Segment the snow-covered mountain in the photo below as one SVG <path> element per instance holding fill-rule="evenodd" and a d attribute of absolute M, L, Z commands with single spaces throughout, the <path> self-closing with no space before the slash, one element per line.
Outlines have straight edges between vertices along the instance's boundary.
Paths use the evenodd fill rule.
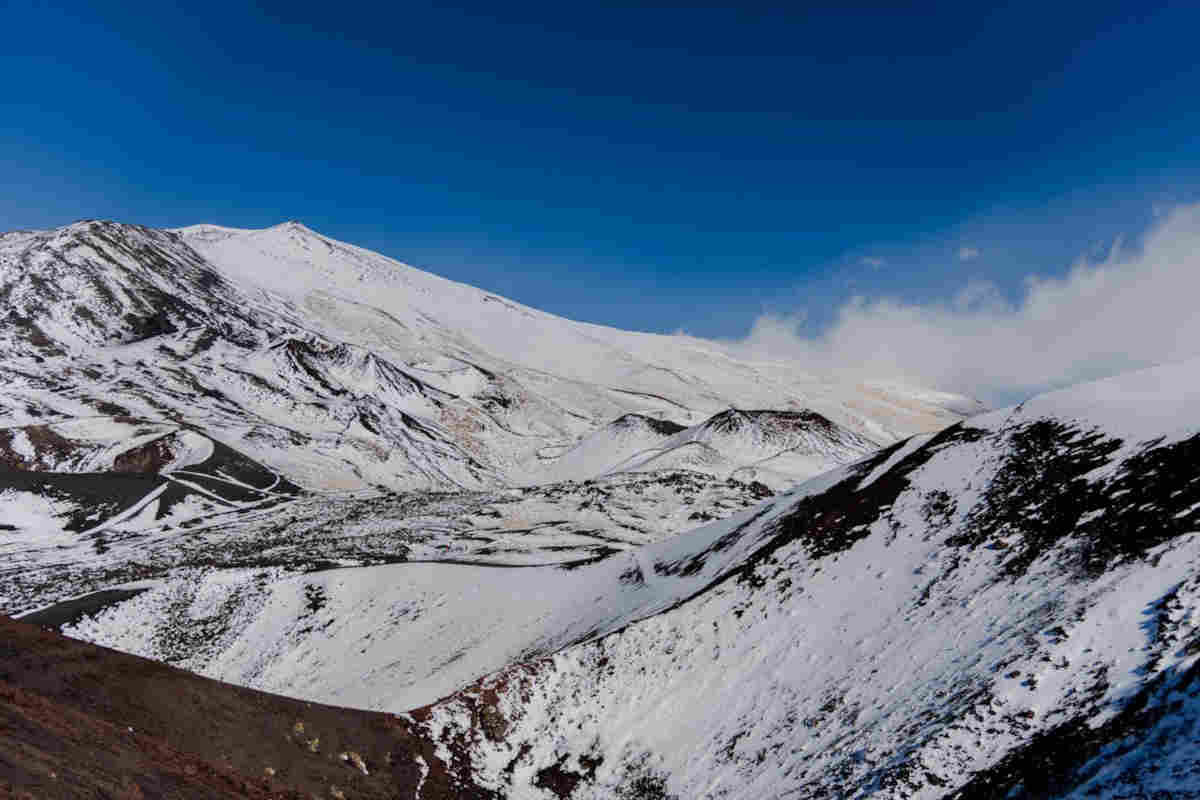
<path fill-rule="evenodd" d="M 700 424 L 676 433 L 654 446 L 634 454 L 612 468 L 611 472 L 631 472 L 661 469 L 691 469 L 719 476 L 758 481 L 775 488 L 788 488 L 799 479 L 817 475 L 835 465 L 853 462 L 877 448 L 872 442 L 811 411 L 785 411 L 728 409 Z"/>
<path fill-rule="evenodd" d="M 0 612 L 237 684 L 312 701 L 389 712 L 387 717 L 354 716 L 356 734 L 386 719 L 387 742 L 343 758 L 349 777 L 378 795 L 510 798 L 1200 797 L 1200 361 L 1171 365 L 1065 390 L 961 421 L 975 407 L 966 399 L 887 384 L 850 384 L 684 337 L 629 333 L 565 320 L 322 237 L 294 223 L 252 232 L 201 226 L 172 232 L 90 221 L 58 230 L 0 236 Z M 295 722 L 263 733 L 290 746 L 287 768 L 326 778 L 330 759 Z M 0 712 L 39 705 L 0 686 Z M 206 687 L 228 710 L 249 696 Z M 259 721 L 261 699 L 244 705 L 247 723 Z M 27 646 L 53 646 L 22 631 Z"/>
<path fill-rule="evenodd" d="M 515 568 L 397 564 L 289 575 L 262 569 L 220 570 L 158 583 L 67 628 L 76 636 L 163 658 L 168 648 L 210 674 L 311 699 L 399 712 L 407 735 L 437 744 L 436 770 L 485 797 L 1192 797 L 1200 795 L 1200 410 L 1200 362 L 1192 361 L 1064 390 L 905 441 L 712 524 L 585 564 Z"/>
<path fill-rule="evenodd" d="M 651 541 L 729 514 L 776 488 L 857 457 L 904 432 L 942 427 L 958 418 L 970 401 L 916 390 L 852 385 L 798 372 L 788 363 L 756 363 L 737 358 L 716 344 L 680 337 L 632 333 L 568 321 L 321 236 L 293 222 L 256 232 L 202 226 L 174 231 L 87 220 L 55 231 L 0 234 L 0 553 L 0 610 L 22 611 L 138 578 L 157 578 L 186 565 L 272 564 L 288 571 L 422 559 L 538 564 L 586 560 Z M 779 410 L 776 416 L 828 415 L 802 445 L 809 457 L 784 474 L 756 472 L 752 464 L 798 443 L 747 428 L 745 441 L 705 439 L 706 426 L 743 402 Z M 668 448 L 652 463 L 615 466 L 664 444 L 658 434 L 690 431 L 711 459 L 688 459 L 692 447 Z M 367 513 L 379 515 L 373 528 L 352 523 Z"/>
<path fill-rule="evenodd" d="M 410 714 L 414 726 L 472 765 L 472 778 L 502 795 L 537 797 L 1195 797 L 1200 790 L 1200 472 L 1200 362 L 1189 362 L 1047 395 L 890 448 L 856 465 L 838 469 L 740 516 L 643 549 L 635 563 L 598 565 L 586 575 L 592 631 L 579 643 L 510 667 L 445 700 Z"/>
<path fill-rule="evenodd" d="M 631 413 L 688 428 L 732 407 L 814 412 L 862 438 L 866 448 L 952 423 L 972 406 L 965 398 L 891 386 L 856 384 L 801 372 L 786 362 L 750 362 L 720 345 L 684 337 L 633 333 L 565 320 L 321 236 L 294 222 L 254 232 L 204 226 L 168 231 L 90 220 L 47 232 L 20 232 L 0 235 L 0 381 L 0 418 L 6 428 L 104 415 L 185 424 L 285 475 L 299 486 L 315 490 L 481 488 L 555 480 L 549 462 L 613 421 Z M 832 461 L 796 462 L 790 479 L 804 478 L 842 458 L 842 450 L 831 444 Z M 562 469 L 574 479 L 593 478 L 614 464 L 605 463 L 592 473 Z"/>
<path fill-rule="evenodd" d="M 836 424 L 814 412 L 727 409 L 692 427 L 632 414 L 625 415 L 582 439 L 578 444 L 545 464 L 545 474 L 559 480 L 579 480 L 598 475 L 678 469 L 696 471 L 719 477 L 761 482 L 774 488 L 785 488 L 838 464 L 849 463 L 878 448 L 875 443 Z"/>

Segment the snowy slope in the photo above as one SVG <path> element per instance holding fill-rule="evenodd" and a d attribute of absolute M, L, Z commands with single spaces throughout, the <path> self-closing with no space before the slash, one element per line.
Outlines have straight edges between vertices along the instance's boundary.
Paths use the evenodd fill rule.
<path fill-rule="evenodd" d="M 673 422 L 631 413 L 614 420 L 586 436 L 573 446 L 560 453 L 549 451 L 542 454 L 548 461 L 543 466 L 544 474 L 558 480 L 584 480 L 609 473 L 619 464 L 637 454 L 654 448 L 686 427 Z"/>
<path fill-rule="evenodd" d="M 1057 392 L 883 450 L 719 522 L 586 565 L 483 572 L 476 566 L 398 564 L 266 580 L 228 615 L 217 612 L 248 578 L 229 572 L 207 576 L 191 594 L 173 600 L 166 589 L 116 605 L 72 628 L 77 636 L 139 650 L 163 639 L 149 620 L 166 607 L 218 630 L 200 641 L 213 672 L 297 695 L 398 711 L 427 702 L 403 717 L 410 730 L 439 744 L 440 766 L 499 797 L 906 797 L 1200 796 L 1200 472 L 1200 362 L 1192 361 Z"/>
<path fill-rule="evenodd" d="M 508 796 L 553 797 L 565 781 L 575 797 L 904 797 L 1197 796 L 1200 792 L 1200 665 L 1200 418 L 1200 362 L 1190 362 L 1057 393 L 959 425 L 912 448 L 896 448 L 779 499 L 753 526 L 718 524 L 645 551 L 656 572 L 671 582 L 714 571 L 723 575 L 687 603 L 542 659 L 511 668 L 412 717 L 421 729 L 471 760 L 478 781 Z"/>
<path fill-rule="evenodd" d="M 295 222 L 253 232 L 203 226 L 171 231 L 89 220 L 52 231 L 0 234 L 0 419 L 6 427 L 105 415 L 185 423 L 283 473 L 300 486 L 316 490 L 487 488 L 558 480 L 545 463 L 627 413 L 692 426 L 731 406 L 815 411 L 875 442 L 888 442 L 914 431 L 935 430 L 960 418 L 969 400 L 916 389 L 853 384 L 801 372 L 788 362 L 749 362 L 717 344 L 683 337 L 632 333 L 562 319 L 319 235 Z M 597 476 L 575 469 L 562 473 L 577 478 Z"/>
<path fill-rule="evenodd" d="M 614 465 L 612 472 L 633 472 L 666 468 L 690 468 L 718 476 L 760 481 L 774 488 L 786 488 L 840 465 L 855 461 L 878 448 L 878 444 L 839 426 L 815 412 L 728 409 L 698 425 L 678 432 Z"/>
<path fill-rule="evenodd" d="M 328 239 L 294 222 L 262 231 L 240 231 L 203 225 L 180 230 L 186 241 L 224 273 L 286 297 L 342 330 L 357 326 L 355 333 L 370 346 L 402 353 L 403 361 L 422 353 L 468 358 L 485 356 L 485 364 L 519 369 L 518 381 L 530 371 L 599 388 L 588 416 L 618 417 L 610 411 L 619 404 L 636 413 L 668 413 L 695 422 L 731 406 L 783 409 L 792 401 L 824 412 L 829 405 L 834 419 L 855 429 L 874 425 L 891 438 L 914 429 L 936 427 L 930 419 L 945 419 L 942 405 L 966 403 L 960 398 L 913 391 L 913 406 L 906 415 L 875 388 L 842 385 L 822 376 L 805 375 L 788 364 L 753 364 L 738 359 L 714 343 L 682 337 L 628 332 L 563 319 L 466 285 L 455 283 L 367 251 Z M 386 311 L 385 318 L 351 318 L 354 312 L 372 308 Z M 861 401 L 861 417 L 847 401 Z"/>
<path fill-rule="evenodd" d="M 427 358 L 434 376 L 458 359 L 459 368 L 472 364 L 509 377 L 558 408 L 604 423 L 630 412 L 692 425 L 729 407 L 790 408 L 811 407 L 851 429 L 880 440 L 943 426 L 972 404 L 966 399 L 913 388 L 846 385 L 827 377 L 804 374 L 788 363 L 747 363 L 716 344 L 686 337 L 635 333 L 570 321 L 324 237 L 295 222 L 260 231 L 239 231 L 202 225 L 182 230 L 183 238 L 225 274 L 287 298 L 348 339 L 415 366 Z M 523 415 L 519 407 L 505 409 L 519 420 L 521 430 L 537 430 L 538 422 Z M 454 386 L 431 377 L 429 382 L 456 393 Z"/>

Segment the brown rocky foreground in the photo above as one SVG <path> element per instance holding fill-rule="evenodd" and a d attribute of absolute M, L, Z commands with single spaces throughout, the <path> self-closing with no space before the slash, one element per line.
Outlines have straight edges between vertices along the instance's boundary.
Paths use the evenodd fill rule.
<path fill-rule="evenodd" d="M 78 641 L 0 615 L 0 798 L 382 798 L 415 798 L 419 786 L 422 799 L 488 797 L 492 794 L 469 783 L 469 766 L 455 757 L 449 766 L 436 756 L 436 745 L 400 716 L 325 706 L 259 692 L 204 678 L 166 665 Z"/>

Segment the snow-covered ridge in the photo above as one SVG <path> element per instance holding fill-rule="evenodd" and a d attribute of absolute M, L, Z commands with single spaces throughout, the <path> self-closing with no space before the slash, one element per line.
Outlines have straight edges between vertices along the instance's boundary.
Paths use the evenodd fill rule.
<path fill-rule="evenodd" d="M 839 388 L 826 377 L 807 375 L 786 363 L 752 363 L 734 356 L 719 344 L 689 337 L 632 332 L 564 319 L 483 290 L 442 278 L 380 255 L 324 237 L 296 222 L 256 231 L 233 231 L 203 226 L 180 230 L 185 240 L 228 275 L 273 289 L 295 299 L 317 291 L 386 310 L 418 338 L 452 331 L 457 341 L 469 340 L 471 348 L 515 366 L 544 370 L 555 375 L 661 399 L 651 409 L 699 410 L 712 414 L 729 407 L 777 408 L 786 405 L 779 402 L 757 402 L 763 391 L 779 391 L 778 380 L 805 382 L 805 389 L 826 391 Z M 908 390 L 934 401 L 917 403 L 936 410 L 944 401 L 969 406 L 964 398 L 921 390 Z M 694 396 L 707 391 L 717 393 L 698 405 Z M 894 385 L 890 390 L 900 396 L 907 390 Z"/>
<path fill-rule="evenodd" d="M 727 409 L 691 427 L 637 415 L 626 415 L 585 437 L 577 445 L 545 462 L 544 474 L 557 480 L 583 479 L 599 475 L 672 469 L 689 469 L 718 477 L 760 482 L 776 489 L 789 488 L 834 466 L 854 461 L 879 448 L 879 444 L 843 428 L 813 411 L 780 411 Z"/>
<path fill-rule="evenodd" d="M 747 518 L 714 525 L 645 550 L 641 560 L 666 579 L 717 573 L 691 600 L 540 660 L 513 667 L 412 715 L 418 729 L 437 739 L 460 742 L 455 755 L 471 760 L 474 780 L 507 797 L 551 797 L 555 776 L 573 785 L 572 797 L 614 797 L 645 790 L 653 797 L 1192 797 L 1200 793 L 1200 687 L 1200 380 L 1200 360 L 1057 392 L 888 450 L 770 502 Z"/>
<path fill-rule="evenodd" d="M 314 490 L 481 488 L 558 479 L 545 471 L 546 462 L 613 420 L 631 414 L 688 427 L 732 406 L 815 412 L 851 431 L 882 443 L 917 430 L 934 430 L 960 418 L 947 398 L 895 402 L 902 389 L 874 389 L 800 372 L 787 363 L 746 362 L 714 343 L 682 337 L 628 332 L 566 320 L 322 236 L 295 222 L 253 232 L 206 225 L 167 231 L 101 221 L 84 221 L 56 230 L 7 236 L 0 240 L 0 382 L 0 418 L 4 425 L 26 425 L 105 415 L 187 423 Z M 681 459 L 654 467 L 704 466 Z M 804 476 L 837 460 L 806 465 Z M 601 474 L 567 470 L 576 479 Z"/>
<path fill-rule="evenodd" d="M 850 463 L 877 449 L 877 443 L 841 427 L 816 412 L 730 409 L 713 416 L 699 425 L 677 432 L 654 446 L 635 454 L 612 468 L 613 472 L 632 471 L 687 465 L 719 476 L 759 481 L 773 488 L 787 488 L 826 471 L 836 465 Z"/>
<path fill-rule="evenodd" d="M 7 470 L 67 473 L 112 472 L 169 472 L 201 464 L 212 457 L 215 449 L 212 441 L 200 434 L 175 425 L 145 422 L 127 418 L 95 417 L 54 424 L 0 429 L 0 464 Z"/>

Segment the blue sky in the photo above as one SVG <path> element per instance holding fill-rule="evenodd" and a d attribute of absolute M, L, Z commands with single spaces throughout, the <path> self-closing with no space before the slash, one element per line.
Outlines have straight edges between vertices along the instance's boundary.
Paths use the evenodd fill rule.
<path fill-rule="evenodd" d="M 836 11 L 793 4 L 683 5 L 534 3 L 451 5 L 288 2 L 274 5 L 31 3 L 15 0 L 5 9 L 6 47 L 0 54 L 0 229 L 51 227 L 92 216 L 166 227 L 202 222 L 257 228 L 296 218 L 317 230 L 565 316 L 630 328 L 740 339 L 765 315 L 787 317 L 802 335 L 818 335 L 854 295 L 916 303 L 946 302 L 969 283 L 989 280 L 1002 295 L 1018 299 L 1027 275 L 1062 275 L 1080 253 L 1100 257 L 1120 235 L 1134 241 L 1165 209 L 1200 200 L 1200 7 L 1193 3 L 1016 3 L 990 10 L 973 3 L 839 4 Z"/>

